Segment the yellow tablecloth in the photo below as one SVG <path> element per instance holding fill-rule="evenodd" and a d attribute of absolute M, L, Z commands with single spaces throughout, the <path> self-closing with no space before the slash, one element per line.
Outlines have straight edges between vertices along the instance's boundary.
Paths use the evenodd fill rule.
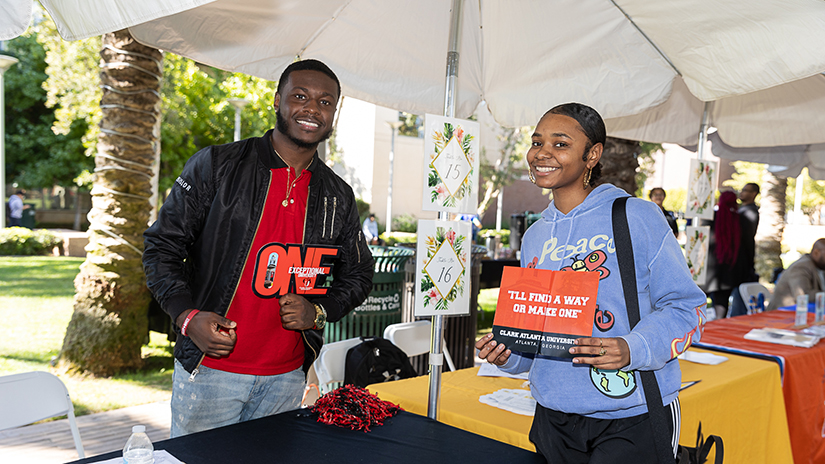
<path fill-rule="evenodd" d="M 714 434 L 723 437 L 726 463 L 793 463 L 778 366 L 774 362 L 740 356 L 725 354 L 730 360 L 716 366 L 702 365 L 680 360 L 683 381 L 702 380 L 681 392 L 682 422 L 680 444 L 694 447 L 700 419 L 704 435 Z M 520 415 L 480 403 L 478 397 L 503 389 L 526 388 L 525 381 L 507 378 L 477 376 L 478 367 L 443 373 L 438 421 L 529 450 L 535 449 L 528 437 L 532 417 Z M 416 414 L 426 415 L 428 400 L 428 376 L 368 386 L 369 391 Z M 705 351 L 691 348 L 699 353 Z"/>

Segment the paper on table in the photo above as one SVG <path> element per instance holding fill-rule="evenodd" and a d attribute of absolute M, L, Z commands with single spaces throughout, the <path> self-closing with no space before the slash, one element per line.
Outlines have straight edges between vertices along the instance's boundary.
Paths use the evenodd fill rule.
<path fill-rule="evenodd" d="M 753 329 L 744 336 L 746 339 L 800 347 L 809 348 L 819 343 L 820 337 L 815 335 L 808 335 L 789 330 L 772 328 L 765 328 L 761 329 Z"/>
<path fill-rule="evenodd" d="M 813 325 L 801 330 L 802 333 L 815 336 L 820 337 L 820 338 L 825 337 L 825 325 Z"/>
<path fill-rule="evenodd" d="M 481 396 L 479 400 L 481 403 L 519 414 L 529 416 L 533 416 L 535 412 L 536 402 L 529 390 L 509 389 L 502 389 L 493 393 Z"/>
<path fill-rule="evenodd" d="M 154 450 L 153 456 L 154 458 L 154 464 L 185 464 L 173 456 L 165 450 Z M 123 464 L 123 457 L 117 457 L 108 460 L 99 462 L 98 464 Z"/>
<path fill-rule="evenodd" d="M 685 351 L 685 352 L 678 356 L 678 358 L 683 360 L 701 364 L 713 365 L 717 365 L 728 360 L 728 358 L 724 356 L 717 355 L 709 353 L 705 353 L 689 351 Z"/>
<path fill-rule="evenodd" d="M 480 367 L 477 375 L 480 376 L 506 377 L 511 378 L 526 380 L 528 379 L 529 372 L 525 372 L 517 374 L 511 374 L 503 371 L 497 366 L 487 362 L 483 362 Z"/>

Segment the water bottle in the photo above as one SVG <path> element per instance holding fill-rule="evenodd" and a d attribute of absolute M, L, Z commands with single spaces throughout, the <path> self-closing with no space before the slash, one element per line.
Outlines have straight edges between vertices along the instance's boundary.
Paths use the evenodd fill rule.
<path fill-rule="evenodd" d="M 154 449 L 151 441 L 145 432 L 145 426 L 141 425 L 137 425 L 132 427 L 132 434 L 128 440 L 123 450 L 123 460 L 124 464 L 153 464 L 154 460 L 153 453 Z"/>

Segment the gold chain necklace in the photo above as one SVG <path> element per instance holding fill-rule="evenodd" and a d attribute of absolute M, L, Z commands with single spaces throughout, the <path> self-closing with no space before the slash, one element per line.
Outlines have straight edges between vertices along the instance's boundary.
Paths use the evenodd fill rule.
<path fill-rule="evenodd" d="M 291 191 L 294 185 L 294 180 L 292 184 L 290 184 L 290 183 L 290 168 L 287 164 L 287 187 L 285 199 L 281 202 L 283 207 L 287 207 L 289 203 L 288 201 L 291 193 Z M 296 180 L 297 182 L 297 177 Z"/>
<path fill-rule="evenodd" d="M 287 207 L 289 204 L 294 203 L 294 199 L 290 198 L 292 190 L 297 182 L 303 174 L 303 171 L 309 168 L 314 160 L 314 158 L 311 159 L 309 163 L 305 168 L 301 170 L 301 174 L 299 175 L 290 183 L 290 168 L 289 164 L 285 162 L 281 156 L 275 151 L 276 155 L 287 165 L 287 185 L 285 198 L 282 202 L 282 207 Z"/>

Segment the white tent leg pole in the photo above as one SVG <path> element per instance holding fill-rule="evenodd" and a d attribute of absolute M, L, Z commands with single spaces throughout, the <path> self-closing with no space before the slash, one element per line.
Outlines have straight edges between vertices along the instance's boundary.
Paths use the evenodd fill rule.
<path fill-rule="evenodd" d="M 699 137 L 697 148 L 697 158 L 700 160 L 704 159 L 704 152 L 708 134 L 708 125 L 709 113 L 711 106 L 711 102 L 705 102 L 704 104 L 702 118 L 700 126 Z M 715 307 L 706 308 L 706 312 L 708 320 L 715 319 Z M 694 227 L 699 227 L 701 223 L 699 217 L 695 217 L 691 220 Z"/>
<path fill-rule="evenodd" d="M 704 103 L 702 119 L 700 127 L 699 138 L 697 152 L 697 156 L 699 160 L 704 159 L 704 155 L 705 145 L 707 140 L 708 134 L 708 125 L 709 113 L 711 106 L 712 102 L 706 102 Z"/>
<path fill-rule="evenodd" d="M 449 40 L 446 69 L 446 82 L 444 116 L 454 117 L 455 111 L 455 95 L 459 61 L 458 44 L 459 40 L 462 6 L 463 0 L 452 0 Z M 443 355 L 442 351 L 443 337 L 444 316 L 438 315 L 432 317 L 432 326 L 429 373 L 428 417 L 438 421 L 441 384 L 441 377 L 443 365 Z M 439 220 L 445 221 L 449 219 L 449 212 L 439 212 Z"/>

